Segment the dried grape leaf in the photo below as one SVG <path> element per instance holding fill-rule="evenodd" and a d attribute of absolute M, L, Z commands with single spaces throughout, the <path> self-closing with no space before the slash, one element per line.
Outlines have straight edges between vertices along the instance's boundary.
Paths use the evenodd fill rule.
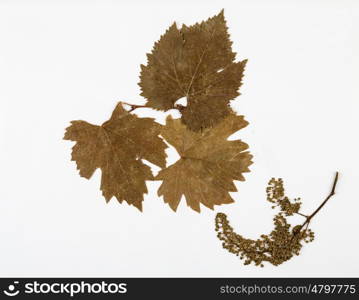
<path fill-rule="evenodd" d="M 101 183 L 101 189 L 107 203 L 114 195 L 119 202 L 125 201 L 142 211 L 143 194 L 147 193 L 146 180 L 153 180 L 153 176 L 149 167 L 142 163 L 141 159 L 145 159 L 154 164 L 163 168 L 166 164 L 165 144 L 159 136 L 161 125 L 157 123 L 151 118 L 140 118 L 127 112 L 119 102 L 112 114 L 111 118 L 100 126 L 94 125 L 84 121 L 72 121 L 70 126 L 66 130 L 64 139 L 76 142 L 72 150 L 72 160 L 76 162 L 81 176 L 89 179 L 97 168 L 100 168 L 102 172 Z"/>
<path fill-rule="evenodd" d="M 140 86 L 142 91 L 141 95 L 145 97 L 148 101 L 146 105 L 153 108 L 164 111 L 174 108 L 175 102 L 182 97 L 187 97 L 187 106 L 181 109 L 183 122 L 192 130 L 197 131 L 207 127 L 211 127 L 232 112 L 228 102 L 238 96 L 246 60 L 235 62 L 235 54 L 231 48 L 232 43 L 229 38 L 225 18 L 222 10 L 219 14 L 207 20 L 189 27 L 184 24 L 180 30 L 174 23 L 154 46 L 151 53 L 147 55 L 148 62 L 146 66 L 141 65 Z"/>
<path fill-rule="evenodd" d="M 252 155 L 247 151 L 248 145 L 240 140 L 227 141 L 227 138 L 234 133 L 248 124 L 242 116 L 237 116 L 232 113 L 215 126 L 215 127 L 198 132 L 191 131 L 178 119 L 172 119 L 170 115 L 166 121 L 166 125 L 161 129 L 161 134 L 166 141 L 175 147 L 181 158 L 174 164 L 160 171 L 154 180 L 163 180 L 158 192 L 158 196 L 164 195 L 164 200 L 175 212 L 183 194 L 186 199 L 187 205 L 196 211 L 200 212 L 200 202 L 212 210 L 214 205 L 217 205 L 234 202 L 228 192 L 235 192 L 237 190 L 232 180 L 245 180 L 242 173 L 249 172 L 248 166 L 252 163 L 251 159 Z"/>

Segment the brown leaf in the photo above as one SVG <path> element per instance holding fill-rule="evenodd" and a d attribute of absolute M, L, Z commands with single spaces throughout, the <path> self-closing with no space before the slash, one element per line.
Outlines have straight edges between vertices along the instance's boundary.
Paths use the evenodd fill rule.
<path fill-rule="evenodd" d="M 153 121 L 151 118 L 140 118 L 127 112 L 123 108 L 120 102 L 113 112 L 111 118 L 100 126 L 90 124 L 84 121 L 72 121 L 70 126 L 66 129 L 64 139 L 77 142 L 74 146 L 72 152 L 72 160 L 76 161 L 81 176 L 89 179 L 97 168 L 100 168 L 102 172 L 101 183 L 101 189 L 106 200 L 109 201 L 114 195 L 120 203 L 124 200 L 142 210 L 143 193 L 147 193 L 146 180 L 152 180 L 153 176 L 149 167 L 142 163 L 140 159 L 145 159 L 152 163 L 164 168 L 166 164 L 165 144 L 159 137 L 160 130 L 161 126 Z"/>
<path fill-rule="evenodd" d="M 148 61 L 147 66 L 141 65 L 140 86 L 142 91 L 141 95 L 148 99 L 147 106 L 160 110 L 166 110 L 174 108 L 174 102 L 183 97 L 187 97 L 187 106 L 181 110 L 182 114 L 182 120 L 191 130 L 198 131 L 203 128 L 213 126 L 231 112 L 228 102 L 238 96 L 238 88 L 240 87 L 246 60 L 235 62 L 235 54 L 230 47 L 232 43 L 229 38 L 223 12 L 222 10 L 219 14 L 207 20 L 188 27 L 184 24 L 180 30 L 173 24 L 153 47 L 152 53 L 147 55 Z"/>
<path fill-rule="evenodd" d="M 189 206 L 200 213 L 200 203 L 212 209 L 214 205 L 217 205 L 234 202 L 228 192 L 235 192 L 237 190 L 232 180 L 245 180 L 242 173 L 249 172 L 248 166 L 252 163 L 251 159 L 252 155 L 243 151 L 249 148 L 247 144 L 239 140 L 228 141 L 227 138 L 234 133 L 248 124 L 242 116 L 237 116 L 232 113 L 211 129 L 206 129 L 201 132 L 195 132 L 190 130 L 178 119 L 174 120 L 169 116 L 166 123 L 161 132 L 166 141 L 175 147 L 181 157 L 176 163 L 160 171 L 154 180 L 164 180 L 158 191 L 159 196 L 163 195 L 165 200 L 175 212 L 183 194 Z"/>

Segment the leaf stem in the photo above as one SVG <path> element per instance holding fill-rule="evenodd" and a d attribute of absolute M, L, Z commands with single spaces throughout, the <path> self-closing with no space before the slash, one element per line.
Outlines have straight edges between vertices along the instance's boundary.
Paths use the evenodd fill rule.
<path fill-rule="evenodd" d="M 138 105 L 132 104 L 125 102 L 120 101 L 122 102 L 120 103 L 127 105 L 131 107 L 129 111 L 128 109 L 128 112 L 131 112 L 135 110 L 135 109 L 142 108 L 151 108 L 151 107 L 144 105 Z M 178 104 L 173 106 L 173 109 L 177 109 L 177 110 L 181 111 L 187 106 L 185 106 Z"/>
<path fill-rule="evenodd" d="M 182 110 L 186 108 L 187 107 L 180 104 L 175 104 L 177 105 L 174 105 L 173 109 L 176 109 L 181 112 Z"/>
<path fill-rule="evenodd" d="M 132 112 L 134 110 L 138 108 L 149 108 L 145 105 L 137 105 L 124 102 L 120 102 L 123 104 L 130 106 L 132 108 L 127 112 Z"/>
<path fill-rule="evenodd" d="M 307 229 L 309 224 L 311 220 L 323 207 L 328 201 L 335 193 L 335 189 L 337 184 L 339 174 L 340 173 L 336 172 L 332 187 L 331 191 L 329 194 L 319 206 L 311 215 L 308 216 L 302 215 L 306 217 L 306 219 L 298 230 L 297 233 L 301 232 L 301 231 L 305 225 L 306 227 L 305 231 Z"/>
<path fill-rule="evenodd" d="M 299 212 L 294 212 L 297 214 L 302 216 L 306 218 L 308 218 L 308 216 Z"/>

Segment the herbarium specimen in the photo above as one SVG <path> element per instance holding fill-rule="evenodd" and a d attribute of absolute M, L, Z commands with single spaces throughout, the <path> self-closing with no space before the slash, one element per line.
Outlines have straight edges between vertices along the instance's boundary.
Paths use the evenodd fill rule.
<path fill-rule="evenodd" d="M 161 37 L 147 56 L 147 66 L 141 65 L 140 84 L 142 94 L 147 100 L 146 105 L 130 105 L 131 109 L 127 112 L 119 102 L 110 119 L 100 126 L 93 125 L 83 121 L 72 121 L 72 125 L 67 128 L 64 139 L 75 141 L 72 153 L 72 160 L 76 161 L 81 176 L 89 179 L 97 168 L 102 170 L 101 187 L 104 197 L 108 202 L 114 195 L 120 203 L 124 201 L 142 210 L 143 194 L 147 193 L 145 180 L 163 180 L 158 192 L 175 212 L 183 195 L 187 203 L 193 210 L 200 212 L 200 203 L 212 209 L 216 205 L 234 202 L 229 193 L 237 190 L 232 180 L 244 181 L 243 172 L 249 172 L 248 166 L 252 163 L 247 144 L 239 140 L 227 141 L 228 137 L 248 124 L 244 117 L 236 115 L 229 105 L 230 100 L 238 96 L 246 61 L 235 62 L 235 54 L 232 50 L 223 11 L 219 14 L 193 26 L 183 25 L 179 30 L 175 22 Z M 148 118 L 139 118 L 130 112 L 143 106 L 163 111 L 174 109 L 180 110 L 181 118 L 176 120 L 168 118 L 165 127 Z M 161 137 L 176 148 L 181 158 L 174 164 L 166 168 L 166 145 Z M 142 160 L 147 160 L 163 169 L 154 179 L 150 169 Z M 184 96 L 187 100 L 187 106 L 175 103 Z"/>
<path fill-rule="evenodd" d="M 89 179 L 97 169 L 101 169 L 101 190 L 107 202 L 114 196 L 120 203 L 124 201 L 142 211 L 142 203 L 147 192 L 146 180 L 163 180 L 157 192 L 175 212 L 183 195 L 190 209 L 200 212 L 200 203 L 211 209 L 216 205 L 232 203 L 233 200 L 229 193 L 237 191 L 234 180 L 245 181 L 243 173 L 249 172 L 252 156 L 247 150 L 249 145 L 240 140 L 228 140 L 229 136 L 248 125 L 244 117 L 236 114 L 230 107 L 230 101 L 238 96 L 247 60 L 236 61 L 222 10 L 218 15 L 191 26 L 184 25 L 179 29 L 175 22 L 160 38 L 154 45 L 151 53 L 147 54 L 147 65 L 141 65 L 140 82 L 141 94 L 147 101 L 145 105 L 138 105 L 118 102 L 109 120 L 98 126 L 79 120 L 72 123 L 66 130 L 64 139 L 77 142 L 72 149 L 72 160 L 76 161 L 81 176 Z M 225 214 L 218 213 L 215 220 L 219 239 L 223 241 L 223 247 L 245 259 L 245 264 L 255 263 L 262 266 L 265 261 L 278 265 L 299 254 L 303 241 L 308 242 L 313 240 L 314 234 L 308 227 L 311 220 L 334 193 L 338 175 L 336 175 L 331 194 L 327 198 L 315 212 L 308 216 L 300 213 L 301 199 L 290 200 L 285 194 L 282 180 L 270 180 L 267 190 L 267 200 L 281 209 L 274 218 L 274 230 L 268 235 L 261 235 L 260 239 L 254 240 L 245 238 L 235 233 L 229 223 Z M 139 118 L 131 112 L 140 108 L 150 108 L 162 111 L 177 109 L 181 115 L 180 119 L 167 118 L 165 125 L 158 124 L 152 118 Z M 172 165 L 166 166 L 166 142 L 174 146 L 181 158 Z M 299 214 L 306 218 L 305 223 L 293 227 L 288 223 L 286 217 Z M 149 161 L 162 169 L 155 178 L 143 160 Z M 182 105 L 178 103 L 181 98 L 186 98 L 188 104 Z M 130 110 L 124 110 L 124 104 L 130 105 Z"/>
<path fill-rule="evenodd" d="M 290 259 L 295 255 L 299 255 L 302 246 L 302 242 L 308 243 L 314 241 L 314 232 L 308 226 L 313 218 L 323 207 L 331 197 L 335 194 L 335 190 L 338 179 L 338 171 L 335 176 L 331 191 L 330 193 L 316 210 L 311 215 L 306 215 L 300 212 L 301 204 L 301 198 L 296 198 L 291 200 L 286 196 L 282 179 L 271 179 L 266 190 L 267 194 L 267 201 L 273 204 L 272 208 L 278 207 L 279 211 L 273 219 L 274 227 L 271 233 L 267 235 L 263 234 L 260 238 L 255 240 L 244 237 L 234 232 L 233 228 L 229 224 L 227 217 L 224 213 L 217 213 L 215 220 L 215 228 L 218 237 L 222 242 L 223 248 L 240 257 L 240 259 L 244 259 L 244 264 L 247 265 L 253 262 L 255 265 L 263 267 L 263 262 L 268 262 L 274 265 L 279 265 Z M 294 226 L 289 224 L 286 217 L 294 215 L 295 213 L 305 218 L 304 223 Z"/>

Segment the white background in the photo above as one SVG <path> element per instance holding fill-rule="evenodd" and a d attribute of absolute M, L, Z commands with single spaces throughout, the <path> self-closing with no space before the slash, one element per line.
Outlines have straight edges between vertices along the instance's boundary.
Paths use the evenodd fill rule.
<path fill-rule="evenodd" d="M 359 276 L 359 198 L 359 145 L 358 141 L 359 85 L 359 1 L 136 1 L 0 1 L 0 276 L 250 276 Z M 79 177 L 74 161 L 70 161 L 72 142 L 61 140 L 70 120 L 82 119 L 97 125 L 107 120 L 118 100 L 141 104 L 145 102 L 137 85 L 141 62 L 146 63 L 145 53 L 150 51 L 154 43 L 172 22 L 191 24 L 217 14 L 224 7 L 237 59 L 249 58 L 241 94 L 233 104 L 234 109 L 251 123 L 237 135 L 249 144 L 255 161 L 244 182 L 236 182 L 240 193 L 233 193 L 235 204 L 217 207 L 214 212 L 202 206 L 201 215 L 189 209 L 183 200 L 176 214 L 155 193 L 161 182 L 148 182 L 149 194 L 145 196 L 143 213 L 126 204 L 120 205 L 114 198 L 107 205 L 99 190 L 100 170 L 89 180 Z M 244 265 L 237 257 L 222 249 L 214 231 L 215 212 L 225 212 L 236 231 L 252 238 L 271 231 L 273 211 L 265 200 L 265 187 L 270 177 L 284 177 L 289 196 L 302 196 L 304 213 L 311 213 L 329 193 L 335 170 L 341 172 L 336 194 L 311 223 L 317 237 L 314 242 L 304 246 L 302 254 L 276 268 L 267 264 L 265 268 Z M 153 116 L 162 123 L 166 115 L 142 109 L 137 111 L 140 116 Z M 173 163 L 178 157 L 173 149 L 168 149 L 169 163 Z M 293 217 L 293 222 L 304 221 Z"/>

